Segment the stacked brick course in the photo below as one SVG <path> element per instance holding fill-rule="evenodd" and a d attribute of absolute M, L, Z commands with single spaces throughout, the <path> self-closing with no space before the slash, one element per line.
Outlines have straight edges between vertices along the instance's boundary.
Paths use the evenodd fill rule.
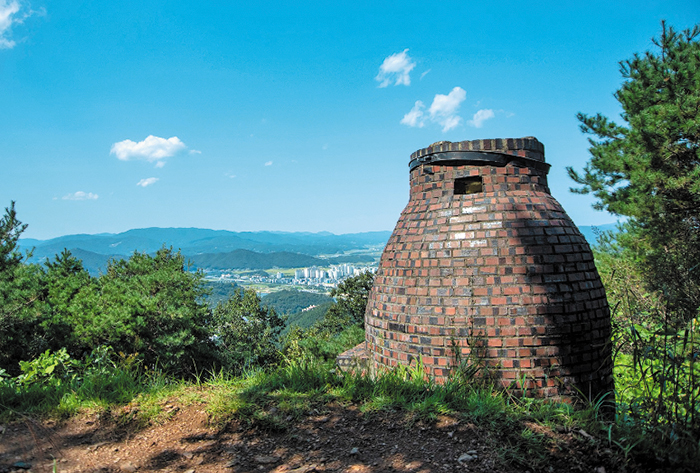
<path fill-rule="evenodd" d="M 543 145 L 534 138 L 437 142 L 410 155 L 410 198 L 383 253 L 366 312 L 366 353 L 374 371 L 422 360 L 428 375 L 444 381 L 455 364 L 455 349 L 465 356 L 475 348 L 491 367 L 494 375 L 503 385 L 541 397 L 570 398 L 577 389 L 591 397 L 612 390 L 609 311 L 603 287 L 595 267 L 588 243 L 557 201 L 549 193 Z"/>

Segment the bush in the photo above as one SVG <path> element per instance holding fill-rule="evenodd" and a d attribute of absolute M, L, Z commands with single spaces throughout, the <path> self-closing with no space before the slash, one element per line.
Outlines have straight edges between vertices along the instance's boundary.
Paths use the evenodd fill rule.
<path fill-rule="evenodd" d="M 33 360 L 21 362 L 21 375 L 12 377 L 0 370 L 0 403 L 3 407 L 2 418 L 10 418 L 16 414 L 29 415 L 53 415 L 64 416 L 73 414 L 83 407 L 101 406 L 105 408 L 113 404 L 131 401 L 136 394 L 146 391 L 151 387 L 163 385 L 161 378 L 144 372 L 134 356 L 126 356 L 115 353 L 111 347 L 101 346 L 96 348 L 82 359 L 75 359 L 64 349 L 53 352 L 48 350 Z"/>
<path fill-rule="evenodd" d="M 333 334 L 313 328 L 306 330 L 294 325 L 282 340 L 282 352 L 287 359 L 295 359 L 306 356 L 316 358 L 325 361 L 334 361 L 339 354 L 361 343 L 365 338 L 365 333 L 363 329 L 360 325 L 356 324 L 348 327 L 339 333 Z"/>
<path fill-rule="evenodd" d="M 653 457 L 677 462 L 700 455 L 697 439 L 700 435 L 700 338 L 698 334 L 698 317 L 689 320 L 675 312 L 667 302 L 664 294 L 648 289 L 643 267 L 618 241 L 619 235 L 606 234 L 601 237 L 595 251 L 596 261 L 612 310 L 615 380 L 618 424 L 615 428 L 626 432 L 626 438 L 636 437 L 640 443 L 639 449 L 647 452 Z"/>

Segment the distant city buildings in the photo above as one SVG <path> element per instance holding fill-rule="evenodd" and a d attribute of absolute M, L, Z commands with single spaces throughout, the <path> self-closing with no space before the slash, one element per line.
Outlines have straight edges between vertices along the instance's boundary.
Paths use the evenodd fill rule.
<path fill-rule="evenodd" d="M 345 278 L 363 272 L 352 265 L 346 264 L 333 266 L 328 270 L 322 269 L 315 266 L 295 270 L 295 275 L 294 279 L 299 280 L 317 280 L 321 281 L 328 280 L 340 280 Z"/>
<path fill-rule="evenodd" d="M 344 279 L 361 273 L 365 271 L 377 271 L 370 267 L 358 268 L 349 264 L 343 264 L 339 265 L 333 265 L 327 270 L 314 266 L 295 270 L 294 284 L 306 284 L 310 282 L 318 284 L 328 284 L 335 285 Z"/>
<path fill-rule="evenodd" d="M 377 264 L 372 265 L 358 266 L 348 264 L 332 265 L 326 269 L 314 266 L 295 270 L 293 278 L 279 271 L 272 275 L 267 276 L 258 274 L 248 274 L 250 275 L 232 273 L 230 270 L 216 275 L 211 272 L 209 273 L 209 279 L 214 279 L 224 282 L 229 281 L 238 283 L 242 285 L 257 283 L 265 283 L 286 285 L 319 286 L 328 288 L 332 288 L 345 279 L 349 277 L 355 276 L 367 271 L 376 272 Z"/>

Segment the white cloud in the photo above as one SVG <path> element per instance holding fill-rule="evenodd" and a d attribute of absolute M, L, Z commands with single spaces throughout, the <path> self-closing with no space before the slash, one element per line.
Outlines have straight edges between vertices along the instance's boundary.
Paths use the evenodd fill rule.
<path fill-rule="evenodd" d="M 15 0 L 9 2 L 6 0 L 0 0 L 0 49 L 11 49 L 16 45 L 15 41 L 8 39 L 13 23 L 19 23 L 23 20 L 14 16 L 19 12 L 20 8 L 19 2 Z"/>
<path fill-rule="evenodd" d="M 424 127 L 425 117 L 423 110 L 425 107 L 422 101 L 418 100 L 415 104 L 413 108 L 405 115 L 401 121 L 401 123 L 412 127 Z"/>
<path fill-rule="evenodd" d="M 466 92 L 460 87 L 454 87 L 448 95 L 436 94 L 431 105 L 428 110 L 427 114 L 423 111 L 424 105 L 421 101 L 417 101 L 412 109 L 402 118 L 401 123 L 412 127 L 423 127 L 427 119 L 442 126 L 442 131 L 445 132 L 457 127 L 462 121 L 462 117 L 458 115 L 459 107 L 466 97 Z"/>
<path fill-rule="evenodd" d="M 89 192 L 87 193 L 82 191 L 78 191 L 74 193 L 68 194 L 61 199 L 66 200 L 81 201 L 86 200 L 97 200 L 99 196 L 95 194 Z"/>
<path fill-rule="evenodd" d="M 495 112 L 491 109 L 483 109 L 478 111 L 474 114 L 473 119 L 469 121 L 469 124 L 477 128 L 481 128 L 483 126 L 483 122 L 487 120 L 495 117 Z"/>
<path fill-rule="evenodd" d="M 150 185 L 155 184 L 158 180 L 159 182 L 159 178 L 151 177 L 149 178 L 141 179 L 137 184 L 137 186 L 146 187 Z"/>
<path fill-rule="evenodd" d="M 43 7 L 38 10 L 33 10 L 28 2 L 24 0 L 0 0 L 0 49 L 12 49 L 17 43 L 10 38 L 13 26 L 24 23 L 26 19 L 34 15 L 41 16 L 47 14 Z"/>
<path fill-rule="evenodd" d="M 189 154 L 202 154 L 202 152 L 201 151 L 192 149 L 192 150 L 189 151 Z"/>
<path fill-rule="evenodd" d="M 265 166 L 271 166 L 273 163 L 273 161 L 267 161 L 265 164 Z"/>
<path fill-rule="evenodd" d="M 435 121 L 443 126 L 443 133 L 457 126 L 463 120 L 457 114 L 460 105 L 466 98 L 466 92 L 460 87 L 454 87 L 448 95 L 436 94 L 432 103 L 429 109 L 431 120 Z"/>
<path fill-rule="evenodd" d="M 462 119 L 461 116 L 453 115 L 443 118 L 440 123 L 443 127 L 442 131 L 445 132 L 456 127 L 461 123 Z"/>
<path fill-rule="evenodd" d="M 143 159 L 149 162 L 157 162 L 156 167 L 162 167 L 164 164 L 164 159 L 172 156 L 188 148 L 178 137 L 174 136 L 167 139 L 151 135 L 149 135 L 144 141 L 136 142 L 128 139 L 120 142 L 114 143 L 111 148 L 110 153 L 115 155 L 120 160 L 126 161 L 134 159 Z"/>
<path fill-rule="evenodd" d="M 410 73 L 416 65 L 407 53 L 408 49 L 406 49 L 402 52 L 391 55 L 384 59 L 383 63 L 381 64 L 379 72 L 375 79 L 380 82 L 379 88 L 388 87 L 393 81 L 395 85 L 410 85 Z"/>
<path fill-rule="evenodd" d="M 431 69 L 429 69 L 425 71 L 421 74 L 420 79 L 421 80 L 429 73 L 431 72 Z"/>

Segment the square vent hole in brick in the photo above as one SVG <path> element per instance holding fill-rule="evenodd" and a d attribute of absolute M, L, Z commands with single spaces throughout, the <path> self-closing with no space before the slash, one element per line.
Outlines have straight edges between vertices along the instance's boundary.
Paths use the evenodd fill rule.
<path fill-rule="evenodd" d="M 455 180 L 454 185 L 454 195 L 462 195 L 479 193 L 483 192 L 483 184 L 482 179 L 479 175 L 474 177 L 469 177 L 459 178 Z"/>

